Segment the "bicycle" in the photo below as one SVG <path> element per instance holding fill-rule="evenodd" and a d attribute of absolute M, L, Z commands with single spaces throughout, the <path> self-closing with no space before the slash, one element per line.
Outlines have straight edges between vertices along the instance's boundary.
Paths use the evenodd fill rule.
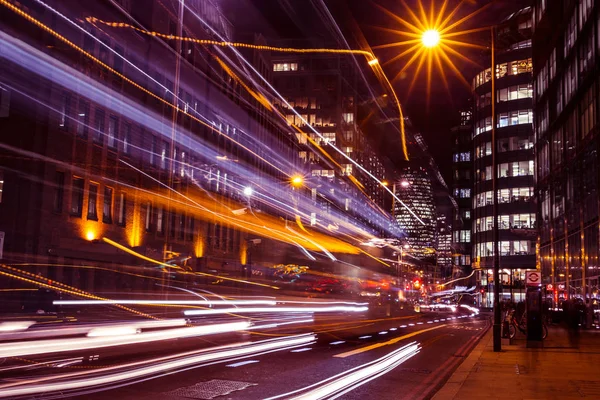
<path fill-rule="evenodd" d="M 516 336 L 517 330 L 521 332 L 525 335 L 527 334 L 527 314 L 528 313 L 524 312 L 519 321 L 514 317 L 514 309 L 508 313 L 509 325 L 509 336 L 511 339 Z M 542 320 L 542 339 L 546 339 L 548 335 L 548 329 L 546 323 Z"/>

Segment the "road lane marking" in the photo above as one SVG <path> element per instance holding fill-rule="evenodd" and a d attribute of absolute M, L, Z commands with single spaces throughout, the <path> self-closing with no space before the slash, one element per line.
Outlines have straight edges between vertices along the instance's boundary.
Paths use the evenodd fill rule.
<path fill-rule="evenodd" d="M 385 346 L 394 344 L 400 341 L 423 333 L 437 329 L 447 326 L 447 324 L 443 324 L 438 326 L 418 331 L 396 338 L 390 340 L 385 342 L 378 343 L 371 345 L 362 347 L 357 349 L 334 355 L 333 357 L 338 358 L 344 358 L 365 352 L 378 348 Z"/>
<path fill-rule="evenodd" d="M 225 366 L 233 368 L 249 364 L 257 363 L 260 361 L 256 360 L 247 360 L 249 361 L 244 361 L 227 365 Z"/>
<path fill-rule="evenodd" d="M 295 352 L 296 353 L 312 350 L 312 348 L 303 348 L 299 349 L 291 350 L 291 352 Z"/>

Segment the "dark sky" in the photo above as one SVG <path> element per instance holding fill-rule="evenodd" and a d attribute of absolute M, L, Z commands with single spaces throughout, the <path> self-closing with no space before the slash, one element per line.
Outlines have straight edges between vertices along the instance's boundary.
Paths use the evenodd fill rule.
<path fill-rule="evenodd" d="M 252 18 L 248 13 L 234 13 L 233 22 L 237 31 L 260 31 L 269 39 L 288 38 L 293 39 L 298 38 L 307 39 L 312 46 L 342 46 L 332 24 L 328 23 L 323 4 L 327 6 L 351 47 L 363 49 L 365 45 L 374 46 L 396 42 L 407 39 L 380 28 L 408 30 L 380 9 L 379 5 L 406 20 L 410 20 L 410 16 L 399 0 L 245 0 L 254 5 Z M 451 177 L 451 149 L 450 128 L 458 124 L 459 110 L 470 104 L 470 89 L 449 68 L 445 67 L 447 90 L 442 77 L 434 66 L 430 89 L 428 89 L 424 63 L 422 72 L 416 78 L 410 97 L 408 91 L 417 68 L 418 60 L 393 82 L 406 113 L 425 138 L 431 152 L 448 183 Z M 531 2 L 525 0 L 465 0 L 452 20 L 457 20 L 483 7 L 484 11 L 459 26 L 456 30 L 462 30 L 485 27 L 497 23 L 508 14 Z M 486 61 L 486 51 L 465 47 L 455 48 L 473 62 L 467 62 L 455 56 L 450 57 L 468 83 Z M 403 46 L 386 49 L 373 49 L 382 64 L 410 46 Z M 410 58 L 409 55 L 384 66 L 384 70 L 390 79 L 396 76 Z M 474 33 L 457 39 L 484 46 L 489 43 L 489 33 Z M 418 15 L 418 0 L 406 0 L 407 5 Z M 446 15 L 459 4 L 460 0 L 448 0 Z M 441 7 L 443 0 L 433 0 L 436 10 Z M 422 0 L 423 5 L 428 13 L 430 0 Z M 235 8 L 240 9 L 240 0 L 229 0 L 236 4 Z"/>

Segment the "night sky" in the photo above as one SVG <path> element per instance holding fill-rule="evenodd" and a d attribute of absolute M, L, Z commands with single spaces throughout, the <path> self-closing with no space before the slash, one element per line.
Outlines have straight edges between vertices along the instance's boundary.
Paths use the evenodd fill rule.
<path fill-rule="evenodd" d="M 379 28 L 408 30 L 376 6 L 381 6 L 406 20 L 411 19 L 400 0 L 246 0 L 255 7 L 251 18 L 248 13 L 233 13 L 233 22 L 236 30 L 260 31 L 268 40 L 303 38 L 312 46 L 344 46 L 334 28 L 327 20 L 327 16 L 324 12 L 323 1 L 336 21 L 345 38 L 352 48 L 364 48 L 366 44 L 373 46 L 397 42 L 406 38 Z M 418 63 L 416 62 L 393 82 L 406 114 L 424 137 L 447 182 L 451 180 L 451 147 L 450 128 L 459 123 L 459 110 L 470 105 L 470 89 L 449 69 L 445 69 L 448 91 L 435 67 L 429 91 L 424 67 L 420 73 L 409 96 L 408 91 Z M 457 31 L 490 26 L 530 2 L 526 0 L 465 0 L 453 20 L 457 20 L 491 3 L 484 11 L 457 27 Z M 486 50 L 463 47 L 457 49 L 473 62 L 467 62 L 455 57 L 451 58 L 468 83 L 486 62 Z M 390 80 L 395 77 L 409 59 L 410 55 L 383 66 Z M 382 64 L 410 46 L 373 50 Z M 489 32 L 461 36 L 459 40 L 485 46 L 489 44 Z M 418 0 L 405 0 L 409 7 L 418 14 Z M 449 0 L 447 10 L 453 10 L 460 1 Z M 436 9 L 440 8 L 443 2 L 439 0 L 433 0 Z M 423 0 L 425 10 L 429 10 L 429 0 Z M 236 3 L 235 8 L 240 11 L 239 0 L 229 0 Z M 399 161 L 397 155 L 389 154 L 393 161 Z"/>

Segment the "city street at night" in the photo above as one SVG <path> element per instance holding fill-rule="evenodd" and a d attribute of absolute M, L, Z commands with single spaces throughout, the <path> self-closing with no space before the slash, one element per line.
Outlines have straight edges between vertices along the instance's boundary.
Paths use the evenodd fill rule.
<path fill-rule="evenodd" d="M 185 397 L 202 398 L 213 391 L 225 395 L 227 390 L 234 390 L 226 398 L 238 399 L 259 398 L 289 398 L 303 395 L 312 398 L 310 393 L 322 390 L 329 397 L 334 394 L 347 392 L 342 398 L 349 399 L 362 399 L 366 398 L 393 399 L 403 398 L 428 399 L 450 374 L 466 357 L 488 325 L 487 319 L 464 319 L 427 324 L 429 315 L 422 318 L 409 318 L 400 320 L 376 322 L 365 328 L 353 329 L 329 335 L 318 335 L 316 343 L 289 350 L 254 356 L 245 359 L 226 361 L 177 374 L 176 379 L 170 376 L 120 389 L 86 397 L 97 399 L 107 399 L 117 397 L 123 399 L 134 399 L 141 395 L 148 400 Z M 409 344 L 416 343 L 422 348 L 418 354 L 393 369 L 382 368 L 372 363 Z M 327 387 L 335 379 L 343 379 L 339 388 Z"/>
<path fill-rule="evenodd" d="M 533 399 L 600 398 L 600 365 L 593 356 L 600 351 L 600 123 L 600 0 L 0 0 L 0 399 L 182 400 L 187 399 L 362 399 L 453 400 L 500 398 Z"/>

